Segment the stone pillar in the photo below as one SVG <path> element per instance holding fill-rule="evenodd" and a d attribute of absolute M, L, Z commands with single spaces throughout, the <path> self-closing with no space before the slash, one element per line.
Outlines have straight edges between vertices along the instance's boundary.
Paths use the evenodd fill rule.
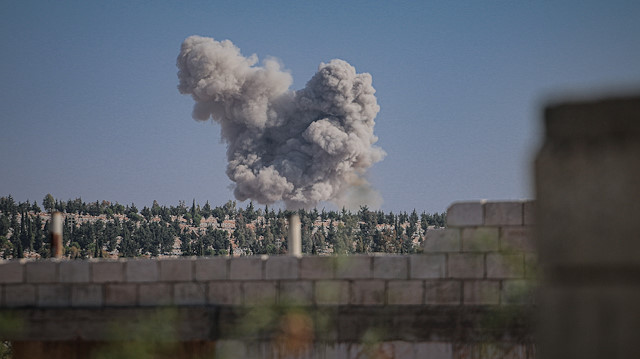
<path fill-rule="evenodd" d="M 540 317 L 538 336 L 540 358 L 551 359 L 582 358 L 640 358 L 640 97 L 606 99 L 590 102 L 565 103 L 548 107 L 545 112 L 546 133 L 544 143 L 535 161 L 536 198 L 536 232 L 542 280 L 539 298 Z"/>

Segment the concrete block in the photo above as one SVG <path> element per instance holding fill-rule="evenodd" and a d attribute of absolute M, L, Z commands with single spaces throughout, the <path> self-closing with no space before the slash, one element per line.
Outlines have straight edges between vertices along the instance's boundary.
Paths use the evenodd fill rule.
<path fill-rule="evenodd" d="M 533 304 L 535 295 L 534 294 L 535 282 L 528 280 L 506 280 L 502 282 L 501 304 Z"/>
<path fill-rule="evenodd" d="M 368 279 L 372 277 L 372 260 L 371 256 L 357 255 L 355 256 L 344 256 L 336 257 L 336 278 L 341 279 Z"/>
<path fill-rule="evenodd" d="M 217 340 L 215 347 L 215 353 L 214 358 L 247 358 L 247 348 L 246 344 L 242 341 L 238 340 Z"/>
<path fill-rule="evenodd" d="M 447 227 L 481 226 L 484 222 L 484 216 L 483 201 L 478 201 L 476 202 L 460 202 L 454 203 L 447 209 Z"/>
<path fill-rule="evenodd" d="M 448 259 L 448 278 L 484 278 L 484 254 L 468 253 L 463 253 L 461 254 L 449 254 Z"/>
<path fill-rule="evenodd" d="M 36 302 L 36 289 L 35 285 L 27 284 L 11 284 L 4 286 L 4 292 L 5 298 L 4 305 L 7 307 L 30 307 L 35 306 Z"/>
<path fill-rule="evenodd" d="M 424 239 L 423 246 L 424 252 L 457 252 L 461 250 L 460 230 L 456 228 L 448 228 L 444 229 L 432 229 L 427 231 Z"/>
<path fill-rule="evenodd" d="M 387 286 L 387 304 L 392 305 L 419 305 L 423 304 L 424 292 L 424 283 L 420 280 L 401 280 L 397 281 L 388 281 Z"/>
<path fill-rule="evenodd" d="M 536 279 L 540 277 L 539 269 L 538 264 L 538 258 L 537 254 L 527 253 L 525 255 L 525 277 L 531 279 Z"/>
<path fill-rule="evenodd" d="M 326 359 L 349 359 L 349 343 L 327 343 L 325 349 L 325 356 L 319 358 Z"/>
<path fill-rule="evenodd" d="M 249 281 L 243 283 L 244 301 L 244 305 L 272 305 L 276 303 L 276 283 L 272 281 Z"/>
<path fill-rule="evenodd" d="M 460 305 L 462 298 L 462 285 L 460 281 L 431 281 L 427 280 L 425 283 L 425 304 L 430 305 Z"/>
<path fill-rule="evenodd" d="M 500 242 L 500 249 L 503 251 L 517 251 L 532 252 L 536 251 L 533 236 L 533 228 L 525 226 L 519 227 L 504 227 L 501 229 Z"/>
<path fill-rule="evenodd" d="M 476 228 L 462 228 L 462 251 L 469 252 L 481 252 L 498 251 L 500 247 L 499 236 L 499 227 L 478 227 Z"/>
<path fill-rule="evenodd" d="M 416 353 L 416 358 L 435 359 L 453 359 L 453 344 L 445 342 L 419 342 L 414 344 L 415 349 Z"/>
<path fill-rule="evenodd" d="M 128 260 L 125 264 L 125 280 L 128 282 L 155 282 L 159 280 L 158 262 L 157 260 L 137 259 L 132 260 Z"/>
<path fill-rule="evenodd" d="M 535 212 L 535 201 L 526 201 L 523 205 L 523 224 L 527 226 L 535 225 L 534 210 Z"/>
<path fill-rule="evenodd" d="M 194 277 L 193 274 L 194 261 L 189 258 L 182 258 L 178 259 L 166 259 L 158 260 L 160 273 L 160 281 L 174 282 L 185 281 L 192 281 Z"/>
<path fill-rule="evenodd" d="M 120 282 L 124 282 L 124 261 L 101 260 L 99 261 L 91 262 L 91 278 L 92 282 L 97 283 Z"/>
<path fill-rule="evenodd" d="M 174 283 L 174 305 L 204 305 L 206 302 L 206 286 L 202 283 Z"/>
<path fill-rule="evenodd" d="M 58 268 L 59 270 L 59 278 L 60 282 L 65 283 L 86 283 L 90 281 L 90 263 L 85 260 L 72 260 L 70 261 L 61 261 Z"/>
<path fill-rule="evenodd" d="M 71 307 L 101 307 L 103 304 L 103 289 L 101 285 L 93 284 L 86 285 L 75 285 L 71 286 Z"/>
<path fill-rule="evenodd" d="M 304 256 L 300 258 L 300 264 L 299 275 L 301 279 L 333 279 L 335 274 L 335 257 L 329 256 Z"/>
<path fill-rule="evenodd" d="M 262 269 L 263 261 L 261 257 L 242 257 L 238 258 L 230 258 L 229 277 L 232 280 L 259 280 L 263 278 L 262 273 Z"/>
<path fill-rule="evenodd" d="M 238 281 L 212 281 L 208 283 L 208 304 L 215 305 L 243 305 L 243 295 L 242 282 Z"/>
<path fill-rule="evenodd" d="M 384 255 L 386 256 L 379 256 L 373 257 L 373 279 L 408 279 L 408 256 Z"/>
<path fill-rule="evenodd" d="M 54 283 L 58 282 L 58 261 L 48 260 L 44 261 L 38 261 L 26 262 L 25 266 L 26 274 L 26 279 L 27 283 Z"/>
<path fill-rule="evenodd" d="M 25 265 L 24 261 L 12 260 L 4 260 L 0 262 L 0 283 L 20 283 L 24 282 L 25 276 L 24 274 L 25 270 Z"/>
<path fill-rule="evenodd" d="M 500 296 L 500 287 L 498 281 L 483 281 L 479 280 L 477 281 L 465 281 L 463 285 L 463 299 L 465 305 L 495 305 L 499 304 Z"/>
<path fill-rule="evenodd" d="M 350 294 L 349 281 L 329 280 L 323 280 L 315 282 L 314 294 L 316 305 L 345 305 L 349 304 Z"/>
<path fill-rule="evenodd" d="M 139 306 L 165 306 L 173 304 L 173 300 L 172 289 L 171 284 L 167 283 L 143 283 L 139 285 L 138 292 L 139 296 L 138 301 Z"/>
<path fill-rule="evenodd" d="M 123 283 L 115 283 L 111 284 L 106 284 L 104 288 L 105 288 L 105 306 L 135 306 L 137 303 L 137 289 L 135 284 Z"/>
<path fill-rule="evenodd" d="M 524 254 L 519 253 L 515 254 L 489 253 L 486 258 L 487 274 L 487 278 L 524 278 Z"/>
<path fill-rule="evenodd" d="M 410 270 L 410 278 L 415 279 L 421 279 L 442 278 L 445 276 L 446 266 L 446 256 L 443 254 L 426 254 L 422 255 L 415 255 L 409 256 Z"/>
<path fill-rule="evenodd" d="M 385 305 L 385 281 L 381 280 L 355 280 L 352 284 L 351 289 L 350 304 L 357 305 Z"/>
<path fill-rule="evenodd" d="M 291 305 L 312 305 L 314 294 L 313 285 L 311 281 L 281 281 L 280 283 L 278 300 L 280 304 Z"/>
<path fill-rule="evenodd" d="M 299 258 L 294 256 L 271 256 L 266 260 L 265 265 L 265 279 L 269 280 L 278 279 L 298 279 Z"/>
<path fill-rule="evenodd" d="M 40 307 L 67 307 L 71 305 L 71 293 L 70 286 L 66 285 L 56 284 L 42 284 L 37 286 L 37 305 Z"/>
<path fill-rule="evenodd" d="M 195 280 L 198 281 L 223 280 L 228 278 L 227 268 L 228 264 L 228 261 L 226 257 L 221 257 L 217 257 L 205 258 L 199 258 L 195 259 Z"/>
<path fill-rule="evenodd" d="M 518 225 L 523 225 L 524 222 L 523 217 L 524 212 L 523 202 L 487 202 L 485 205 L 485 217 L 484 222 L 486 226 L 495 226 Z"/>
<path fill-rule="evenodd" d="M 412 342 L 402 341 L 394 341 L 389 343 L 393 349 L 392 353 L 391 358 L 414 359 L 418 359 L 416 356 L 414 345 Z"/>

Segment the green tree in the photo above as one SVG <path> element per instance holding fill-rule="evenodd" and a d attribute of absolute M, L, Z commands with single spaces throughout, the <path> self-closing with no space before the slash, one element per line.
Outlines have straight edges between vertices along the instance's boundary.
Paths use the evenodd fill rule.
<path fill-rule="evenodd" d="M 56 202 L 53 196 L 49 193 L 43 198 L 42 204 L 45 210 L 52 212 L 55 207 Z"/>

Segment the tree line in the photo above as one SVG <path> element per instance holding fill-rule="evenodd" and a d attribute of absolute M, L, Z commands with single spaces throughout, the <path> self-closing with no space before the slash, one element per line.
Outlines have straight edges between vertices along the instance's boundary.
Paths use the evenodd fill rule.
<path fill-rule="evenodd" d="M 28 257 L 45 258 L 49 256 L 49 212 L 56 211 L 64 213 L 63 240 L 65 257 L 74 258 L 124 257 L 185 255 L 190 256 L 281 254 L 287 253 L 288 217 L 293 211 L 268 208 L 256 208 L 251 201 L 245 208 L 237 206 L 236 201 L 229 201 L 221 206 L 212 206 L 207 202 L 202 207 L 194 200 L 189 207 L 181 200 L 177 206 L 161 206 L 155 200 L 151 207 L 143 207 L 140 211 L 133 203 L 129 205 L 100 201 L 86 203 L 80 198 L 61 201 L 48 194 L 41 201 L 42 209 L 36 201 L 17 202 L 10 196 L 0 198 L 0 253 L 3 258 L 19 258 Z M 358 211 L 314 209 L 296 211 L 301 218 L 302 250 L 304 254 L 346 254 L 379 252 L 392 253 L 413 253 L 417 251 L 423 235 L 429 227 L 445 227 L 445 213 L 390 212 L 374 211 L 363 205 Z"/>

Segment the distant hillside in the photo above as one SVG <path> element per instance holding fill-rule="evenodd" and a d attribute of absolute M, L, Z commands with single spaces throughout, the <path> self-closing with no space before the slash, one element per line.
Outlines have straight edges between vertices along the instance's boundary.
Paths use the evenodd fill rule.
<path fill-rule="evenodd" d="M 47 257 L 49 252 L 48 231 L 51 210 L 63 212 L 65 220 L 63 239 L 66 256 L 70 258 L 159 256 L 204 255 L 223 255 L 284 254 L 287 250 L 288 211 L 259 208 L 250 203 L 244 208 L 237 207 L 234 200 L 221 206 L 213 207 L 207 202 L 202 207 L 194 201 L 190 207 L 181 202 L 176 206 L 160 206 L 155 200 L 151 208 L 144 206 L 141 211 L 133 204 L 123 205 L 106 201 L 85 203 L 79 198 L 65 202 L 46 195 L 42 202 L 42 208 L 35 202 L 16 202 L 9 196 L 0 198 L 0 255 L 4 258 Z M 410 253 L 415 252 L 427 228 L 444 227 L 445 213 L 419 214 L 415 211 L 396 214 L 370 210 L 365 206 L 355 213 L 349 211 L 299 210 L 302 226 L 302 253 L 319 255 L 381 252 L 392 253 Z"/>

